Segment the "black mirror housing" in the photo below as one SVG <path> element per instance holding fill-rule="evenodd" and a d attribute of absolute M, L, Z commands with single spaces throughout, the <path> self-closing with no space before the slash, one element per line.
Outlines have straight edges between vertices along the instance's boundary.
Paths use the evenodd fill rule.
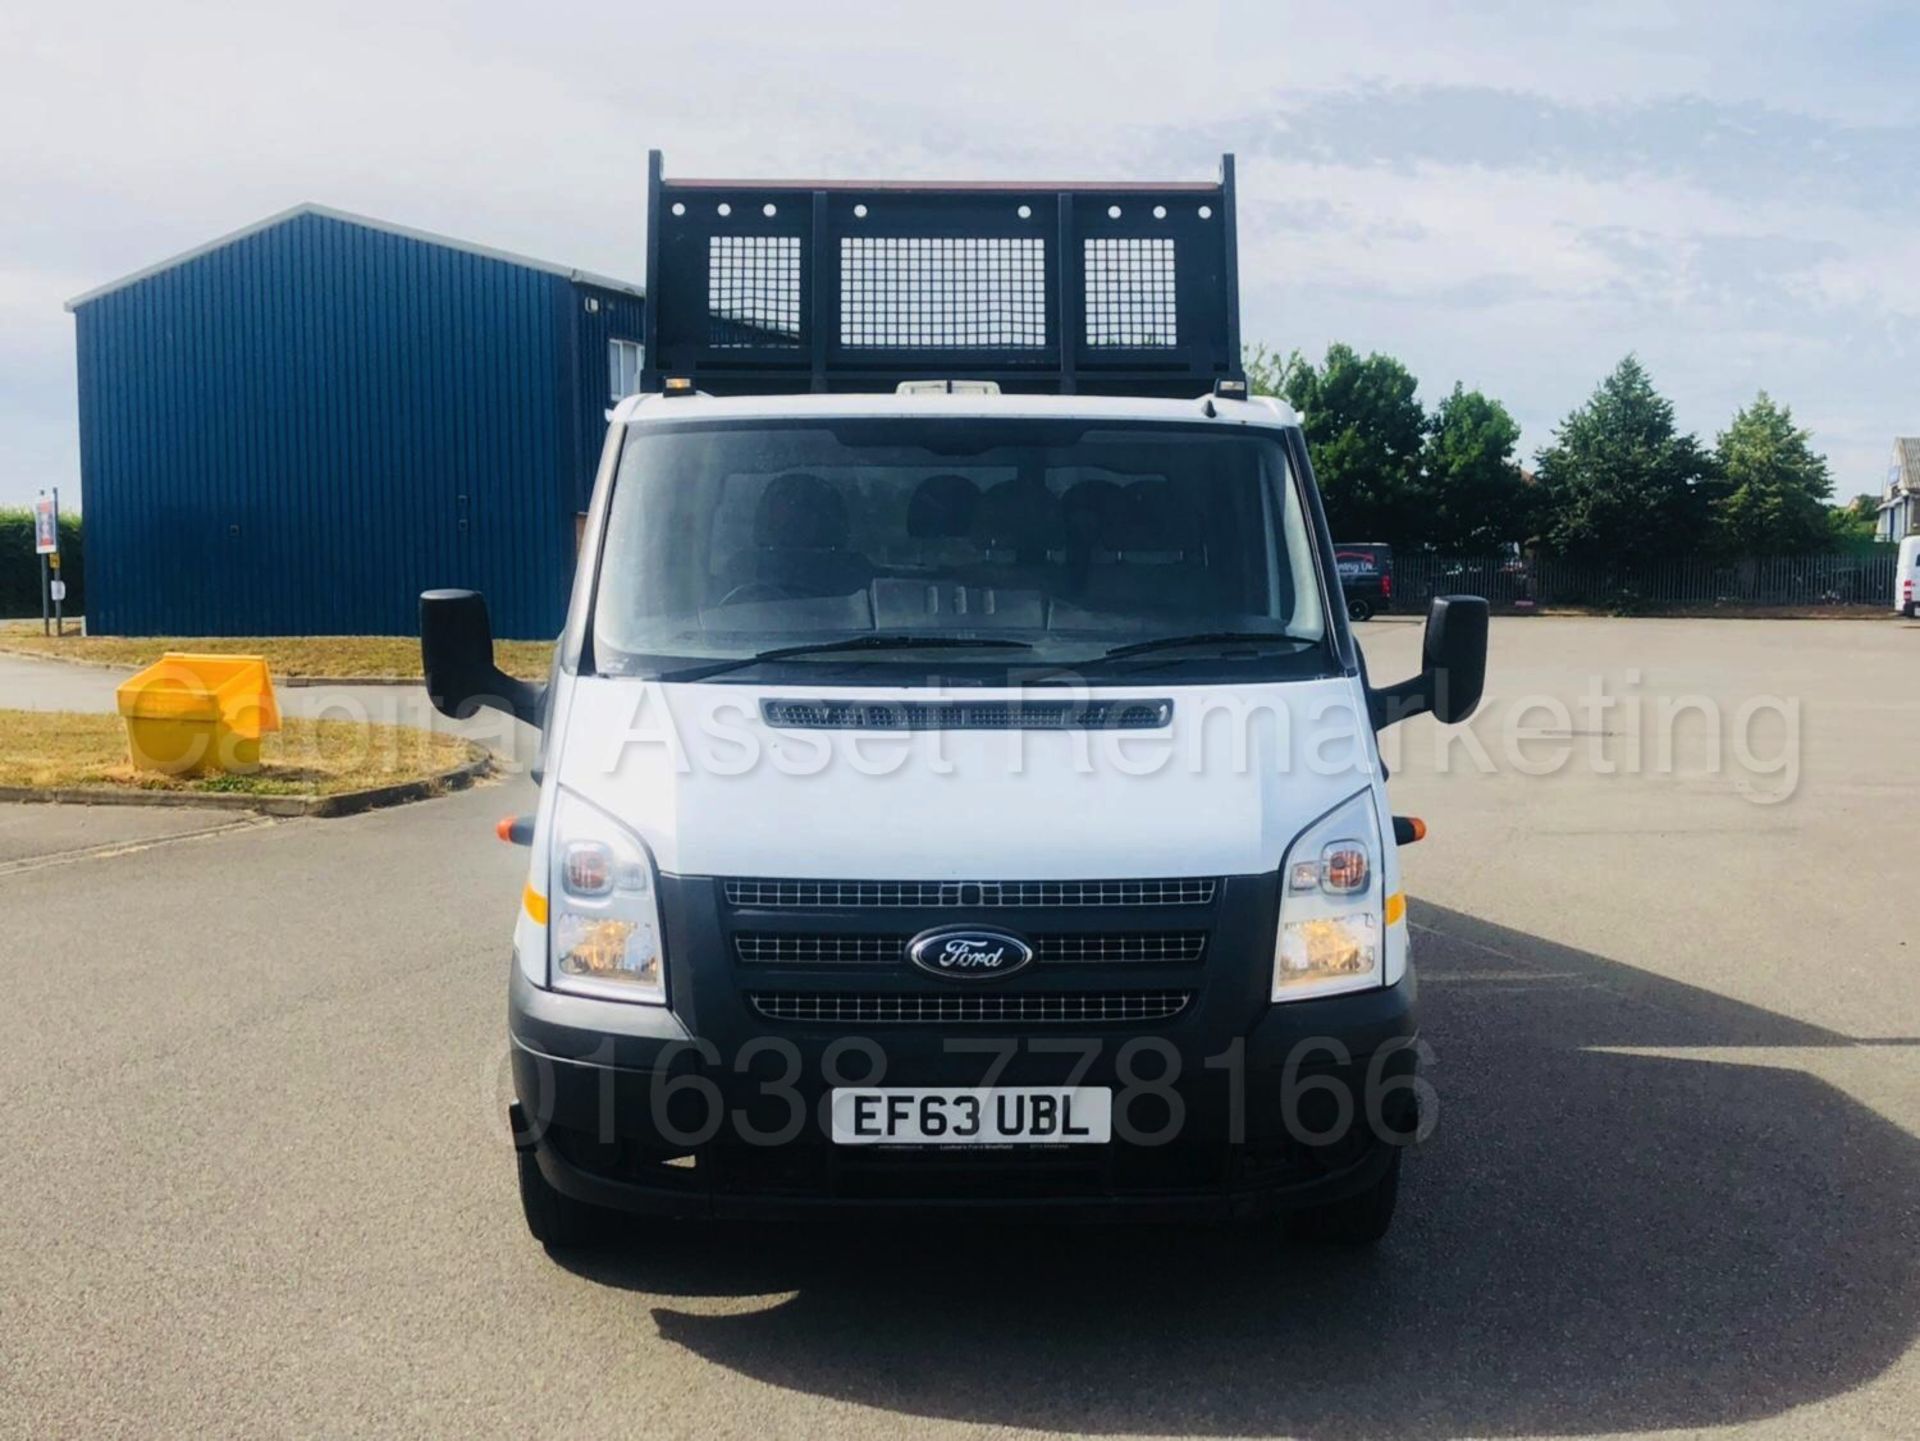
<path fill-rule="evenodd" d="M 1483 696 L 1489 631 L 1489 602 L 1478 596 L 1455 595 L 1437 597 L 1432 600 L 1424 636 L 1422 671 L 1418 676 L 1368 693 L 1375 730 L 1415 715 L 1430 713 L 1442 724 L 1455 724 L 1470 717 Z"/>
<path fill-rule="evenodd" d="M 420 629 L 423 672 L 430 699 L 439 711 L 455 719 L 467 719 L 483 706 L 500 710 L 528 724 L 540 726 L 546 687 L 506 675 L 496 666 L 490 619 L 485 597 L 478 592 L 464 589 L 440 589 L 423 592 L 420 598 Z"/>
<path fill-rule="evenodd" d="M 1436 597 L 1431 605 L 1423 643 L 1423 675 L 1432 678 L 1429 691 L 1432 712 L 1441 724 L 1454 724 L 1466 720 L 1478 706 L 1483 695 L 1489 635 L 1489 604 L 1483 597 L 1458 595 Z"/>

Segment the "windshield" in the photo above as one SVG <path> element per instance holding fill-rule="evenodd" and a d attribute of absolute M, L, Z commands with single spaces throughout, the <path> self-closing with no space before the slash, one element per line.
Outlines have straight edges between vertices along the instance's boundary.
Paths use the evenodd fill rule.
<path fill-rule="evenodd" d="M 1155 678 L 1324 674 L 1327 632 L 1300 496 L 1277 433 L 1216 426 L 916 417 L 634 426 L 623 450 L 608 513 L 593 616 L 594 662 L 605 673 L 793 679 L 907 683 L 909 675 L 986 679 L 1050 668 L 1082 671 L 1091 683 L 1150 670 Z"/>

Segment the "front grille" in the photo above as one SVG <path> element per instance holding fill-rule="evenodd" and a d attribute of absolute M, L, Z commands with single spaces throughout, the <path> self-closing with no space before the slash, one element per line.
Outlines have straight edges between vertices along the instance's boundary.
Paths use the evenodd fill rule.
<path fill-rule="evenodd" d="M 740 961 L 751 964 L 806 965 L 874 965 L 895 963 L 904 959 L 906 938 L 901 936 L 740 934 L 734 940 Z"/>
<path fill-rule="evenodd" d="M 722 884 L 729 905 L 758 908 L 853 909 L 1020 908 L 1037 909 L 1075 907 L 1187 906 L 1212 904 L 1218 883 L 1211 878 L 1049 881 L 852 881 L 732 878 Z"/>
<path fill-rule="evenodd" d="M 1035 941 L 1039 959 L 1049 963 L 1187 963 L 1199 960 L 1204 953 L 1207 937 L 1205 932 L 1150 932 L 1046 936 Z"/>
<path fill-rule="evenodd" d="M 937 1024 L 1002 1023 L 1061 1024 L 1164 1021 L 1178 1015 L 1191 1003 L 1193 992 L 1181 990 L 1121 992 L 941 994 L 753 992 L 748 997 L 760 1015 L 778 1021 L 850 1024 Z"/>
<path fill-rule="evenodd" d="M 842 935 L 742 933 L 735 935 L 736 952 L 742 962 L 757 965 L 884 965 L 904 961 L 911 937 L 902 935 Z M 1191 963 L 1203 957 L 1207 939 L 1206 932 L 1146 932 L 1032 936 L 1037 961 L 1043 964 L 1130 963 Z"/>

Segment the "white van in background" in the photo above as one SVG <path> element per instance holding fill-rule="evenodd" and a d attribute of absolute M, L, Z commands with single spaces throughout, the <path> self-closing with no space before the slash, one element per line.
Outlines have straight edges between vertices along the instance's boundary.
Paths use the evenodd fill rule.
<path fill-rule="evenodd" d="M 1893 608 L 1909 619 L 1920 613 L 1920 536 L 1908 536 L 1900 541 L 1894 581 Z"/>

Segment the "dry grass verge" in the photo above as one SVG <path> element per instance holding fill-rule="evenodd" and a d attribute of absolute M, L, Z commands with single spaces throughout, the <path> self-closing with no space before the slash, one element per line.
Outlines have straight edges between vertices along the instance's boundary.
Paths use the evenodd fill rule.
<path fill-rule="evenodd" d="M 38 621 L 0 626 L 0 649 L 69 660 L 135 667 L 148 665 L 166 651 L 264 656 L 275 679 L 299 677 L 332 678 L 387 677 L 421 677 L 418 638 L 394 636 L 195 637 L 43 636 Z M 498 641 L 495 659 L 508 674 L 528 679 L 545 679 L 551 663 L 554 645 L 547 641 Z"/>
<path fill-rule="evenodd" d="M 252 774 L 178 778 L 132 770 L 128 763 L 125 730 L 118 715 L 0 710 L 0 789 L 142 791 L 293 797 L 320 797 L 435 778 L 485 757 L 485 750 L 463 739 L 413 728 L 288 718 L 281 731 L 263 738 L 260 770 Z"/>

